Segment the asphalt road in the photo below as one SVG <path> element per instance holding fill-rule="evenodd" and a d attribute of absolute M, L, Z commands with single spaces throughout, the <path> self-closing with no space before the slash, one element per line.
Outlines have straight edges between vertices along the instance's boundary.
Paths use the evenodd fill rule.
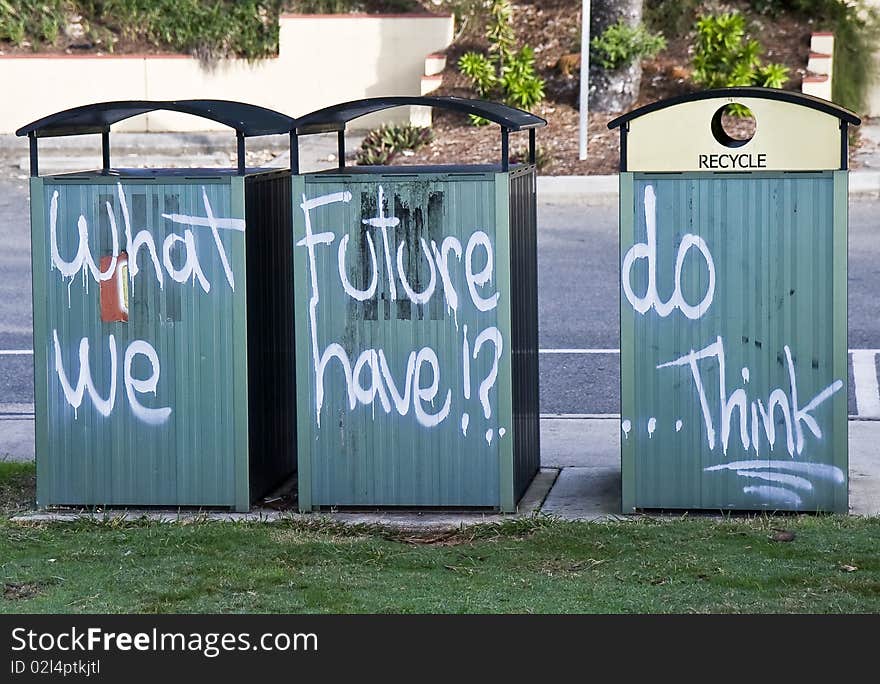
<path fill-rule="evenodd" d="M 617 211 L 615 206 L 590 207 L 577 204 L 541 204 L 539 208 L 539 287 L 541 366 L 541 411 L 546 414 L 614 414 L 619 412 L 618 355 L 601 351 L 618 349 L 618 290 Z M 31 302 L 27 179 L 8 175 L 0 179 L 0 381 L 0 406 L 33 403 L 32 362 L 30 355 L 10 355 L 7 351 L 31 349 Z M 857 200 L 851 203 L 849 246 L 849 348 L 880 349 L 880 201 Z M 850 414 L 857 413 L 854 376 L 850 370 Z M 563 349 L 591 350 L 591 353 L 553 353 Z M 877 360 L 874 356 L 873 381 L 876 386 Z M 859 380 L 864 384 L 864 371 Z"/>

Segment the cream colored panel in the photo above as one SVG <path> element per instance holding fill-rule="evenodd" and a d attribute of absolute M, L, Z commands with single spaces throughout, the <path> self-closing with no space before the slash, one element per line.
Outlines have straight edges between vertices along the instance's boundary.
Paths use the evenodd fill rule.
<path fill-rule="evenodd" d="M 630 127 L 627 137 L 627 171 L 710 171 L 819 170 L 840 168 L 840 140 L 839 119 L 832 115 L 791 103 L 757 98 L 720 98 L 687 102 L 646 114 L 629 122 Z M 711 128 L 713 115 L 723 106 L 735 102 L 747 106 L 752 112 L 756 121 L 756 133 L 750 141 L 738 147 L 727 147 L 716 140 Z"/>
<path fill-rule="evenodd" d="M 191 57 L 180 55 L 106 57 L 79 56 L 39 57 L 0 56 L 0 90 L 11 94 L 0 107 L 0 133 L 11 133 L 28 122 L 66 108 L 104 101 L 135 99 L 169 100 L 199 98 L 233 99 L 263 106 L 295 116 L 337 103 L 376 96 L 419 95 L 427 54 L 445 50 L 454 38 L 452 16 L 404 15 L 351 16 L 347 15 L 307 16 L 288 15 L 280 17 L 280 56 L 254 62 L 232 59 L 206 65 Z M 221 124 L 176 113 L 158 112 L 119 123 L 113 131 L 168 131 L 227 130 Z M 409 121 L 410 109 L 403 107 L 367 116 L 352 123 L 352 129 L 366 129 L 384 122 Z"/>

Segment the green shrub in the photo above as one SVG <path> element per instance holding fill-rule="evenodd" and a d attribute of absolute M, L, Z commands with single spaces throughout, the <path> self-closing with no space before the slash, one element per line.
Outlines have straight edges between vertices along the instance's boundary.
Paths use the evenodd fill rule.
<path fill-rule="evenodd" d="M 35 49 L 44 44 L 53 44 L 65 26 L 67 14 L 72 10 L 71 3 L 64 0 L 19 0 L 15 2 L 0 0 L 0 41 L 7 41 L 16 46 L 21 46 L 28 41 Z"/>
<path fill-rule="evenodd" d="M 283 2 L 279 0 L 79 0 L 77 3 L 90 24 L 99 23 L 124 38 L 145 41 L 156 46 L 189 53 L 208 60 L 233 56 L 255 59 L 274 56 L 278 49 L 278 18 Z"/>
<path fill-rule="evenodd" d="M 19 46 L 28 41 L 35 47 L 55 44 L 71 17 L 79 15 L 89 41 L 110 51 L 119 38 L 145 42 L 157 48 L 190 53 L 208 59 L 233 56 L 255 59 L 276 55 L 278 48 L 278 16 L 284 4 L 283 0 L 16 0 L 0 0 L 0 40 Z"/>
<path fill-rule="evenodd" d="M 716 15 L 706 15 L 699 17 L 695 27 L 696 39 L 693 62 L 694 66 L 693 79 L 695 83 L 711 88 L 758 85 L 773 88 L 782 88 L 788 77 L 788 67 L 780 64 L 763 64 L 760 58 L 761 46 L 759 42 L 746 36 L 745 18 L 738 11 Z M 743 113 L 738 108 L 735 113 Z"/>
<path fill-rule="evenodd" d="M 653 57 L 666 47 L 666 39 L 658 33 L 650 33 L 642 23 L 635 26 L 627 24 L 623 19 L 607 28 L 602 34 L 592 39 L 590 44 L 594 58 L 603 68 L 610 70 L 629 65 L 640 59 Z"/>
<path fill-rule="evenodd" d="M 472 87 L 480 97 L 486 98 L 497 88 L 499 80 L 495 64 L 487 55 L 476 52 L 467 52 L 459 58 L 458 65 L 461 72 L 470 79 Z"/>
<path fill-rule="evenodd" d="M 527 110 L 539 103 L 544 98 L 544 81 L 538 75 L 535 69 L 535 61 L 533 49 L 528 46 L 523 46 L 520 50 L 511 54 L 505 67 L 502 71 L 501 84 L 505 94 L 505 101 L 512 106 Z"/>
<path fill-rule="evenodd" d="M 414 126 L 410 124 L 396 125 L 389 124 L 370 131 L 363 141 L 356 157 L 357 165 L 388 165 L 397 154 L 407 151 L 414 151 L 431 142 L 435 137 L 431 128 Z"/>
<path fill-rule="evenodd" d="M 515 50 L 515 37 L 512 26 L 512 9 L 508 0 L 491 0 L 490 19 L 486 34 L 489 44 L 488 54 L 471 51 L 462 55 L 458 62 L 459 69 L 470 81 L 473 88 L 481 98 L 498 99 L 510 105 L 529 110 L 544 99 L 544 82 L 538 74 L 535 67 L 534 51 L 527 45 Z M 477 126 L 488 123 L 484 118 L 470 115 L 471 122 Z"/>
<path fill-rule="evenodd" d="M 645 0 L 643 10 L 644 21 L 652 31 L 658 32 L 666 36 L 677 37 L 685 35 L 691 30 L 702 0 Z"/>

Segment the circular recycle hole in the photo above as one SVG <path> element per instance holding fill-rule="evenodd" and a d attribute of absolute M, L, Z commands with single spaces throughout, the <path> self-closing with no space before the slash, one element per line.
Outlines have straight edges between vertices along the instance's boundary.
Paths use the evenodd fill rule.
<path fill-rule="evenodd" d="M 713 116 L 711 126 L 713 135 L 718 142 L 728 148 L 735 148 L 746 144 L 752 139 L 756 131 L 756 120 L 750 109 L 744 105 L 731 103 L 720 107 Z"/>

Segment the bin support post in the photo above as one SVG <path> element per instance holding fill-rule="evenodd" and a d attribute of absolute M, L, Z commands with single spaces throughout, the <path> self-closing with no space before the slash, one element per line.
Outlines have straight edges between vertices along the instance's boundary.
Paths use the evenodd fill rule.
<path fill-rule="evenodd" d="M 106 174 L 110 168 L 110 154 L 109 131 L 102 131 L 102 171 Z"/>
<path fill-rule="evenodd" d="M 344 128 L 338 131 L 338 138 L 337 142 L 338 152 L 338 168 L 345 168 L 345 147 Z"/>
<path fill-rule="evenodd" d="M 298 136 L 295 131 L 290 131 L 290 165 L 291 173 L 295 175 L 299 173 L 299 157 Z"/>
<path fill-rule="evenodd" d="M 245 139 L 244 134 L 240 131 L 236 131 L 237 139 L 237 169 L 238 175 L 245 175 L 246 171 L 245 162 Z"/>
<path fill-rule="evenodd" d="M 848 170 L 848 124 L 846 120 L 841 119 L 839 123 L 840 131 L 840 170 Z"/>
<path fill-rule="evenodd" d="M 39 176 L 38 165 L 38 157 L 37 138 L 35 133 L 29 133 L 29 154 L 30 176 L 35 177 Z"/>
<path fill-rule="evenodd" d="M 503 172 L 507 172 L 509 169 L 509 130 L 502 126 L 501 129 L 501 168 Z"/>
<path fill-rule="evenodd" d="M 536 130 L 533 128 L 529 130 L 529 160 L 530 164 L 536 164 Z"/>

